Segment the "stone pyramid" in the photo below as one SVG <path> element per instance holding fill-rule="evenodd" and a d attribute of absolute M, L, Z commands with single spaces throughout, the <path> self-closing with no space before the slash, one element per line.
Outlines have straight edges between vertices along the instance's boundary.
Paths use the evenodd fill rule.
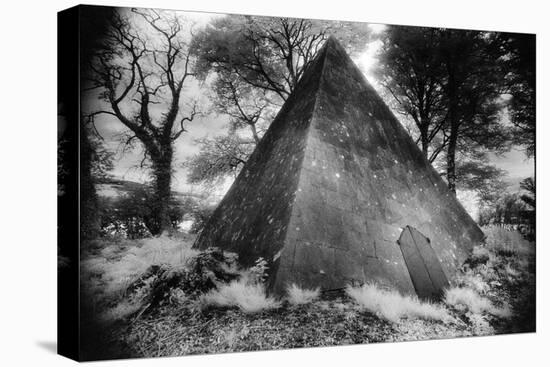
<path fill-rule="evenodd" d="M 372 282 L 424 297 L 441 291 L 441 286 L 451 279 L 474 245 L 483 238 L 483 233 L 456 199 L 410 137 L 335 38 L 329 38 L 305 73 L 195 242 L 195 247 L 202 249 L 212 246 L 237 253 L 243 266 L 251 266 L 261 256 L 269 265 L 268 291 L 283 295 L 286 286 L 294 283 L 302 287 L 332 290 Z M 413 229 L 408 235 L 403 238 L 403 231 Z M 422 244 L 414 242 L 423 237 Z"/>

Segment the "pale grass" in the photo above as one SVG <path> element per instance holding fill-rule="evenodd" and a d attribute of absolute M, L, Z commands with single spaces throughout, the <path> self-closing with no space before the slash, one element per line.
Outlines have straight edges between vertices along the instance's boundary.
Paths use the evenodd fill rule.
<path fill-rule="evenodd" d="M 243 279 L 226 284 L 221 285 L 216 289 L 212 290 L 207 293 L 200 296 L 199 303 L 202 308 L 209 306 L 228 307 L 237 307 L 246 313 L 254 313 L 279 307 L 280 303 L 273 298 L 267 296 L 263 285 L 250 283 Z"/>
<path fill-rule="evenodd" d="M 99 319 L 105 322 L 111 322 L 124 320 L 142 308 L 141 303 L 128 300 L 122 300 L 121 302 L 117 303 L 114 307 L 108 308 L 103 311 L 99 315 Z"/>
<path fill-rule="evenodd" d="M 485 316 L 480 314 L 471 313 L 467 315 L 467 317 L 471 325 L 470 328 L 472 335 L 481 336 L 494 335 L 495 331 L 488 321 Z"/>
<path fill-rule="evenodd" d="M 489 284 L 478 274 L 476 274 L 470 271 L 464 274 L 457 277 L 457 282 L 460 286 L 470 288 L 474 290 L 478 293 L 483 295 L 487 293 L 490 289 Z"/>
<path fill-rule="evenodd" d="M 125 245 L 122 249 L 114 245 L 108 245 L 96 254 L 87 256 L 81 263 L 81 274 L 84 281 L 90 283 L 90 279 L 99 279 L 103 283 L 102 292 L 104 297 L 123 297 L 126 288 L 151 266 L 165 264 L 175 267 L 184 265 L 200 252 L 191 248 L 193 242 L 166 236 L 161 237 L 129 241 L 125 241 Z"/>
<path fill-rule="evenodd" d="M 505 264 L 504 270 L 508 279 L 512 281 L 521 276 L 521 273 L 511 265 L 509 264 Z"/>
<path fill-rule="evenodd" d="M 301 305 L 310 303 L 314 301 L 319 298 L 320 294 L 320 288 L 312 289 L 307 289 L 301 288 L 295 284 L 286 287 L 287 299 L 292 305 Z"/>
<path fill-rule="evenodd" d="M 517 231 L 509 231 L 503 228 L 496 226 L 489 226 L 482 228 L 486 236 L 486 245 L 489 250 L 496 251 L 507 251 L 519 255 L 528 255 L 534 253 L 534 244 L 528 241 Z"/>
<path fill-rule="evenodd" d="M 454 288 L 447 289 L 445 293 L 445 303 L 458 309 L 465 309 L 472 313 L 480 315 L 485 312 L 497 317 L 506 318 L 511 317 L 511 311 L 508 306 L 500 307 L 495 307 L 488 298 L 480 296 L 477 292 L 472 289 L 464 287 L 452 287 Z"/>
<path fill-rule="evenodd" d="M 423 302 L 415 297 L 401 295 L 397 290 L 389 290 L 383 289 L 374 284 L 367 284 L 360 287 L 348 287 L 345 292 L 361 307 L 389 321 L 396 323 L 403 319 L 421 319 L 442 321 L 446 323 L 452 321 L 453 319 L 445 308 L 433 303 Z"/>
<path fill-rule="evenodd" d="M 490 262 L 495 262 L 496 258 L 493 252 L 490 251 L 488 247 L 482 245 L 478 245 L 473 247 L 471 258 L 475 260 L 480 259 L 487 259 L 489 263 Z"/>

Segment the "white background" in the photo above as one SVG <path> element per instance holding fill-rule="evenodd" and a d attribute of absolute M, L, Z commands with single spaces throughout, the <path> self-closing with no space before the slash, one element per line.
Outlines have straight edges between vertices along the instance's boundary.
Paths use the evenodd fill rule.
<path fill-rule="evenodd" d="M 75 363 L 55 354 L 56 324 L 56 12 L 77 4 L 73 1 L 37 1 L 7 0 L 1 8 L 0 56 L 0 272 L 0 364 L 4 366 L 26 365 L 63 366 Z M 501 1 L 459 0 L 453 2 L 413 0 L 354 1 L 340 0 L 330 2 L 286 0 L 265 1 L 225 0 L 178 1 L 174 0 L 118 0 L 114 1 L 94 1 L 95 4 L 169 8 L 176 9 L 349 20 L 386 23 L 451 27 L 537 33 L 538 93 L 537 169 L 539 234 L 544 234 L 548 196 L 543 189 L 548 181 L 544 163 L 548 156 L 548 125 L 545 121 L 547 108 L 542 102 L 548 100 L 549 72 L 543 67 L 548 65 L 549 12 L 544 5 L 545 1 Z M 177 365 L 224 366 L 369 365 L 471 366 L 475 365 L 526 366 L 548 364 L 550 346 L 547 308 L 548 264 L 545 236 L 541 235 L 538 244 L 538 318 L 536 334 L 325 348 L 156 359 L 109 362 L 102 362 L 110 366 L 173 366 Z"/>

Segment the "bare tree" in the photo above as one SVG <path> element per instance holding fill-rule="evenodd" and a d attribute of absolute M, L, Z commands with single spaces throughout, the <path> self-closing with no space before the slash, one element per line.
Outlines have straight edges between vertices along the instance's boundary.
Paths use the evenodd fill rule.
<path fill-rule="evenodd" d="M 155 235 L 171 227 L 168 211 L 171 193 L 172 166 L 174 150 L 174 143 L 186 130 L 186 124 L 193 120 L 198 113 L 196 102 L 189 102 L 186 111 L 181 109 L 183 87 L 193 76 L 191 54 L 185 36 L 184 25 L 177 15 L 164 13 L 153 10 L 133 10 L 127 14 L 117 13 L 105 36 L 102 50 L 93 58 L 91 66 L 92 72 L 91 89 L 101 89 L 100 98 L 106 102 L 107 108 L 92 112 L 90 118 L 100 114 L 112 115 L 130 131 L 125 142 L 130 145 L 134 141 L 139 141 L 144 149 L 144 156 L 151 164 L 153 183 L 153 214 L 154 220 L 151 231 Z"/>

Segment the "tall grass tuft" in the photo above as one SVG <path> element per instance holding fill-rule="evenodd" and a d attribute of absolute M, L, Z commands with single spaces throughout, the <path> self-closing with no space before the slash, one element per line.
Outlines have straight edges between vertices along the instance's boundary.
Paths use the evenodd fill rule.
<path fill-rule="evenodd" d="M 409 319 L 413 319 L 417 318 L 429 320 L 438 320 L 446 323 L 452 321 L 453 319 L 445 308 L 438 305 L 427 302 L 422 302 L 417 297 L 405 296 L 394 290 L 387 290 L 379 288 L 376 284 L 367 284 L 360 287 L 348 287 L 345 292 L 361 307 L 391 322 L 396 323 L 405 318 Z"/>
<path fill-rule="evenodd" d="M 287 298 L 289 302 L 293 305 L 301 305 L 310 303 L 319 298 L 320 294 L 320 288 L 312 289 L 314 290 L 308 289 L 299 288 L 296 284 L 292 284 L 286 288 Z"/>
<path fill-rule="evenodd" d="M 273 298 L 267 296 L 263 285 L 255 283 L 253 284 L 243 279 L 221 285 L 216 289 L 212 290 L 207 293 L 200 296 L 199 301 L 201 308 L 205 308 L 209 306 L 228 307 L 237 307 L 246 313 L 254 313 L 270 309 L 278 308 L 281 304 Z"/>
<path fill-rule="evenodd" d="M 497 317 L 506 318 L 511 317 L 512 314 L 510 308 L 506 306 L 501 308 L 494 306 L 490 300 L 481 296 L 472 289 L 463 287 L 452 287 L 454 288 L 447 289 L 445 293 L 445 303 L 458 309 L 466 310 L 479 315 L 485 312 Z"/>

